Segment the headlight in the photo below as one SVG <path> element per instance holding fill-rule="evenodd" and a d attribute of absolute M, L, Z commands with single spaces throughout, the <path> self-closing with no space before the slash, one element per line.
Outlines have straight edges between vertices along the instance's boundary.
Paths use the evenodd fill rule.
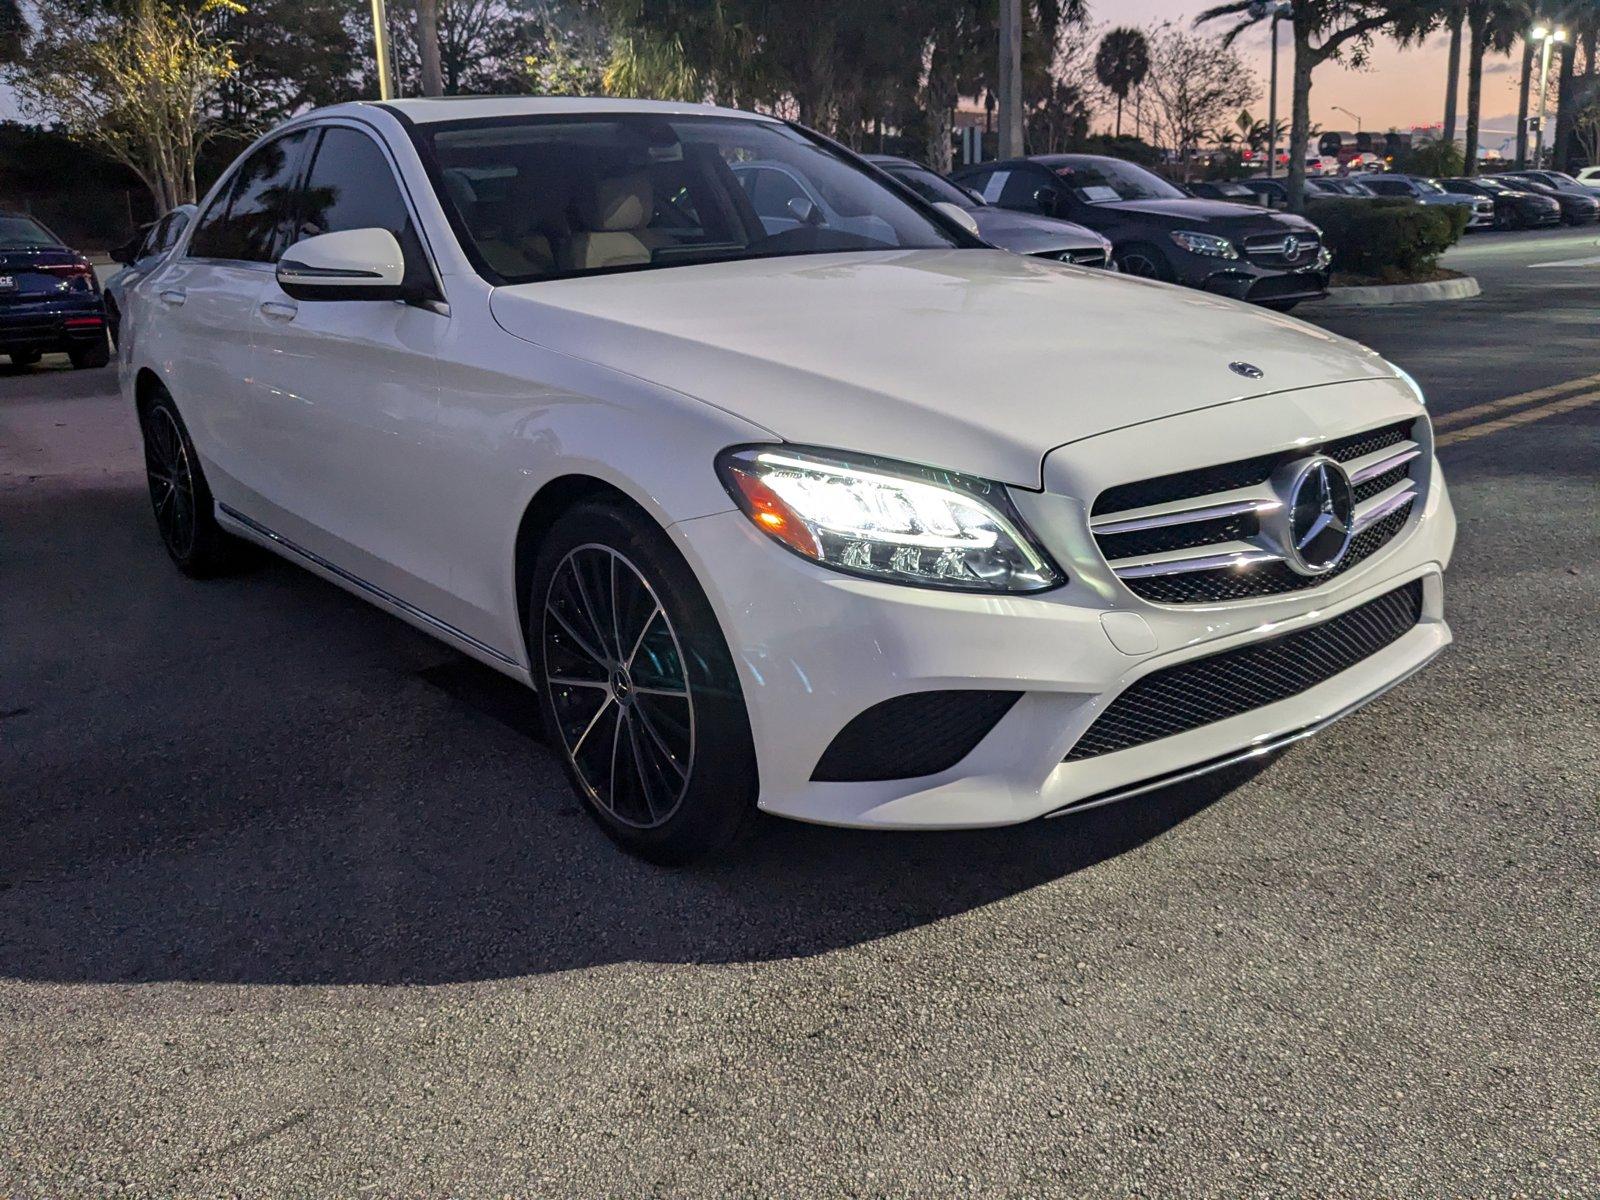
<path fill-rule="evenodd" d="M 1387 364 L 1410 389 L 1413 393 L 1419 405 L 1426 407 L 1426 399 L 1423 390 L 1416 380 L 1408 372 L 1394 364 L 1385 360 Z"/>
<path fill-rule="evenodd" d="M 1172 231 L 1169 236 L 1176 244 L 1192 254 L 1233 260 L 1239 257 L 1238 249 L 1226 238 L 1214 235 L 1189 231 Z"/>
<path fill-rule="evenodd" d="M 717 471 L 732 498 L 759 529 L 798 554 L 838 571 L 899 583 L 984 592 L 1036 592 L 1058 586 L 1066 578 L 1030 536 L 1002 484 L 887 460 L 776 446 L 734 447 L 717 456 Z"/>

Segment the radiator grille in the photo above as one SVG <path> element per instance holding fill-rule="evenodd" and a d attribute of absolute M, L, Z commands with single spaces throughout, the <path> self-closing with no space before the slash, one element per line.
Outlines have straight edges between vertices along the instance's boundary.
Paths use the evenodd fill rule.
<path fill-rule="evenodd" d="M 1114 572 L 1133 593 L 1154 603 L 1179 604 L 1220 603 L 1313 588 L 1373 556 L 1401 531 L 1414 507 L 1417 492 L 1402 485 L 1422 480 L 1427 460 L 1412 436 L 1416 422 L 1407 420 L 1295 449 L 1114 486 L 1099 494 L 1091 513 L 1096 543 Z M 1341 462 L 1352 475 L 1352 488 L 1357 506 L 1358 532 L 1338 569 L 1320 576 L 1295 572 L 1263 536 L 1261 514 L 1248 505 L 1274 501 L 1269 482 L 1280 465 L 1319 453 Z M 1167 561 L 1145 562 L 1147 556 L 1164 556 Z"/>
<path fill-rule="evenodd" d="M 1236 716 L 1304 693 L 1393 644 L 1421 620 L 1422 586 L 1420 579 L 1321 624 L 1149 674 L 1118 695 L 1073 747 L 1064 761 L 1074 762 L 1139 746 Z"/>

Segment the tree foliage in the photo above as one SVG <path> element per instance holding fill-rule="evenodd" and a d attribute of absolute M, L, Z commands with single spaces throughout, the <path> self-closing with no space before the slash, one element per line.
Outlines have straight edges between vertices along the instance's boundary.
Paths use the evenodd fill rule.
<path fill-rule="evenodd" d="M 119 11 L 88 11 L 69 0 L 41 0 L 36 6 L 40 33 L 30 40 L 21 59 L 4 69 L 25 113 L 61 125 L 71 136 L 95 146 L 134 171 L 149 189 L 159 210 L 196 199 L 196 156 L 217 129 L 206 113 L 221 84 L 235 73 L 238 64 L 220 26 L 225 16 L 240 12 L 233 0 L 207 0 L 191 8 L 156 0 L 134 0 Z"/>
<path fill-rule="evenodd" d="M 1101 40 L 1095 57 L 1094 68 L 1099 82 L 1116 100 L 1116 134 L 1120 137 L 1123 107 L 1129 95 L 1145 81 L 1150 68 L 1150 50 L 1148 38 L 1142 30 L 1130 26 L 1111 29 Z"/>
<path fill-rule="evenodd" d="M 1290 132 L 1289 188 L 1291 209 L 1304 210 L 1305 163 L 1311 138 L 1310 98 L 1314 71 L 1328 62 L 1339 62 L 1355 68 L 1366 66 L 1376 39 L 1381 33 L 1404 40 L 1422 35 L 1437 26 L 1447 6 L 1439 0 L 1296 0 L 1289 23 L 1293 34 L 1293 105 Z M 1203 11 L 1195 20 L 1196 26 L 1215 21 L 1231 22 L 1223 38 L 1229 46 L 1246 30 L 1270 19 L 1266 10 L 1254 11 L 1254 0 L 1229 0 Z"/>
<path fill-rule="evenodd" d="M 1156 27 L 1149 38 L 1150 68 L 1146 86 L 1158 139 L 1177 152 L 1187 179 L 1193 151 L 1223 122 L 1255 99 L 1260 89 L 1256 78 L 1231 47 L 1220 45 L 1216 38 L 1193 34 L 1169 22 Z"/>

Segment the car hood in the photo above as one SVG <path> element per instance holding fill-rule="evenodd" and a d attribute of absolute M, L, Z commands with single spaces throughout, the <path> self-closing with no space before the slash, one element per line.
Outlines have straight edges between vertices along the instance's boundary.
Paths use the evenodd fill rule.
<path fill-rule="evenodd" d="M 1100 235 L 1080 225 L 1065 221 L 990 206 L 968 210 L 976 222 L 980 237 L 1013 253 L 1034 254 L 1055 250 L 1088 250 L 1101 248 L 1107 243 Z"/>
<path fill-rule="evenodd" d="M 1107 431 L 1268 393 L 1395 375 L 1373 351 L 1287 317 L 1200 292 L 993 251 L 972 249 L 836 254 L 716 263 L 537 282 L 495 289 L 491 312 L 507 333 L 695 397 L 789 440 L 938 466 L 1039 488 L 1043 458 L 1054 447 Z M 1257 381 L 1229 370 L 1235 360 L 1260 368 Z"/>
<path fill-rule="evenodd" d="M 1197 198 L 1182 198 L 1113 202 L 1093 205 L 1094 209 L 1152 218 L 1173 228 L 1195 226 L 1225 230 L 1234 233 L 1262 231 L 1269 232 L 1308 229 L 1313 228 L 1308 221 L 1293 215 L 1269 212 L 1258 205 Z"/>

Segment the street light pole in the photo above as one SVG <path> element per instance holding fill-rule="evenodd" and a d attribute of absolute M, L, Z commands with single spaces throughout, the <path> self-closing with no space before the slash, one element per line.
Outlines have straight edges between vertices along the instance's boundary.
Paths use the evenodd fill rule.
<path fill-rule="evenodd" d="M 1544 138 L 1547 115 L 1547 87 L 1554 43 L 1566 42 L 1566 31 L 1560 28 L 1550 29 L 1540 26 L 1532 31 L 1533 40 L 1542 42 L 1542 61 L 1539 91 L 1539 113 L 1536 146 L 1533 163 L 1535 169 L 1541 169 L 1543 164 Z"/>
<path fill-rule="evenodd" d="M 1248 10 L 1250 16 L 1259 19 L 1271 12 L 1271 55 L 1268 126 L 1269 149 L 1267 167 L 1267 178 L 1273 178 L 1275 174 L 1278 131 L 1277 109 L 1278 89 L 1278 27 L 1282 19 L 1293 17 L 1293 5 L 1291 0 L 1279 0 L 1275 3 L 1265 0 L 1253 0 Z"/>
<path fill-rule="evenodd" d="M 1356 122 L 1356 134 L 1362 133 L 1362 120 L 1360 116 L 1345 108 L 1335 105 L 1331 105 L 1331 109 L 1352 117 Z"/>
<path fill-rule="evenodd" d="M 380 99 L 386 101 L 393 98 L 392 65 L 387 27 L 385 0 L 371 0 L 371 8 L 374 27 L 375 49 Z"/>

